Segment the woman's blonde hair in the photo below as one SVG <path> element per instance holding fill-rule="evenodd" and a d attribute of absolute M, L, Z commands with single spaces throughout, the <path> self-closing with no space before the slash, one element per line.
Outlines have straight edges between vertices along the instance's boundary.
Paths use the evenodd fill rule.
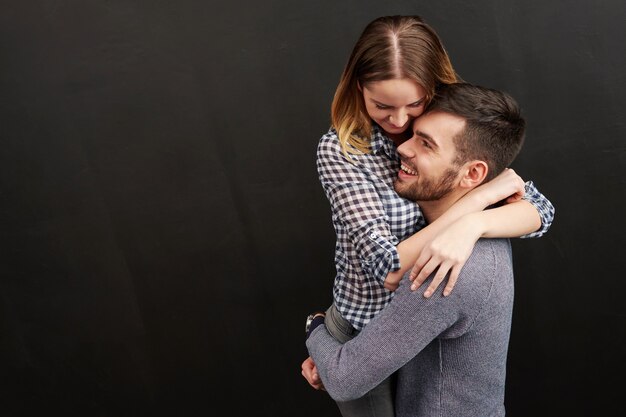
<path fill-rule="evenodd" d="M 367 25 L 354 47 L 336 90 L 331 108 L 332 125 L 336 129 L 343 153 L 349 158 L 349 154 L 369 153 L 372 130 L 372 122 L 367 112 L 359 86 L 363 87 L 370 82 L 407 78 L 416 82 L 426 90 L 426 104 L 433 98 L 437 85 L 454 83 L 460 80 L 455 71 L 441 41 L 435 31 L 418 16 L 384 16 L 376 19 Z"/>

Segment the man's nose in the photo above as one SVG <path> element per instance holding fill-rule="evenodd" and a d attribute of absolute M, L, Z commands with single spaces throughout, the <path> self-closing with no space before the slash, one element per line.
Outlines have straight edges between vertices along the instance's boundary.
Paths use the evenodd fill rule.
<path fill-rule="evenodd" d="M 411 140 L 410 139 L 398 146 L 397 151 L 400 156 L 404 158 L 409 159 L 415 156 L 415 152 L 412 149 L 410 144 Z"/>

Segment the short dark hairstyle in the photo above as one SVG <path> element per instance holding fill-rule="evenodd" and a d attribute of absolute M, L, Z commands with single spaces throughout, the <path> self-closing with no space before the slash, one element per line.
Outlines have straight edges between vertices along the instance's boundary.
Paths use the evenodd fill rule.
<path fill-rule="evenodd" d="M 466 120 L 465 129 L 454 138 L 457 151 L 456 163 L 460 164 L 473 160 L 481 160 L 487 162 L 489 169 L 485 181 L 489 181 L 499 174 L 515 159 L 523 144 L 526 123 L 515 100 L 508 94 L 500 91 L 466 83 L 456 83 L 440 86 L 425 112 L 440 111 L 458 116 Z"/>

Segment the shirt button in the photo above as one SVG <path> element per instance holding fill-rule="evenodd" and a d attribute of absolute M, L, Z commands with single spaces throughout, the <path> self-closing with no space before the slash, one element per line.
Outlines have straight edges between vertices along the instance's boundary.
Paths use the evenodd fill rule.
<path fill-rule="evenodd" d="M 374 239 L 379 235 L 376 232 L 372 232 L 370 235 L 371 240 L 372 239 Z"/>

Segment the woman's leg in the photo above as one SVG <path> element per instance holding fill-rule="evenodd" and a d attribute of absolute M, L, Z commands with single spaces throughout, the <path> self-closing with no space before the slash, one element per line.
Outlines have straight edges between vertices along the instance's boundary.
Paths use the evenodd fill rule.
<path fill-rule="evenodd" d="M 394 417 L 395 383 L 395 374 L 393 374 L 380 384 L 362 397 L 355 400 L 343 402 L 336 402 L 343 417 Z M 355 337 L 359 333 L 351 325 L 348 321 L 343 318 L 335 306 L 333 305 L 326 311 L 325 322 L 326 328 L 333 337 L 341 343 L 345 343 Z"/>

